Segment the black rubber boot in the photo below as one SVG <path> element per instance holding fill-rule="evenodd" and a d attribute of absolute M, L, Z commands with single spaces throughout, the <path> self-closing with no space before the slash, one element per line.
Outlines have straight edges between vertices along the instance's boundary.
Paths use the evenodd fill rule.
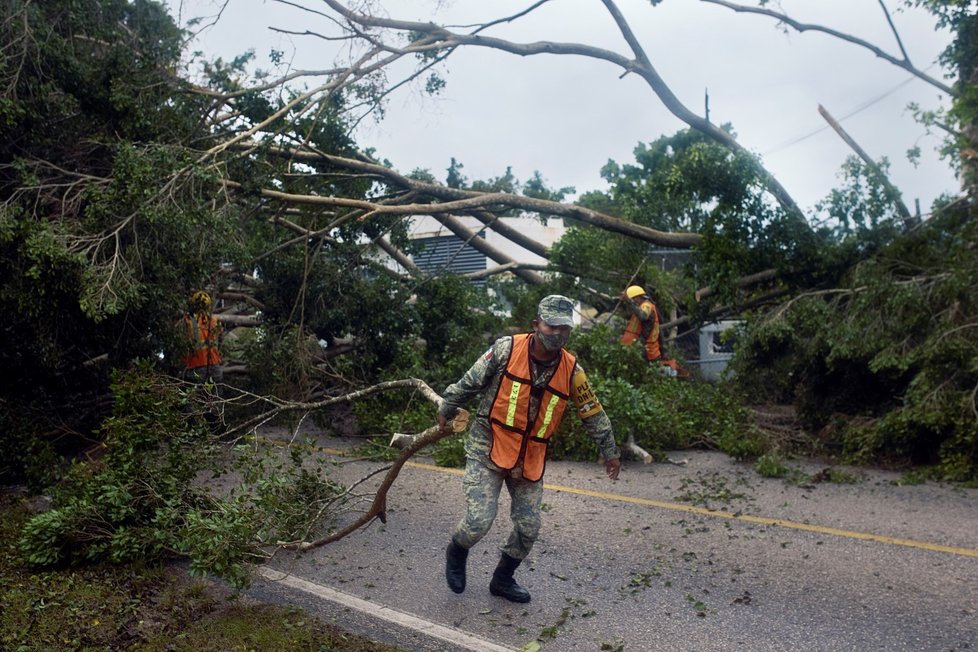
<path fill-rule="evenodd" d="M 452 538 L 446 550 L 446 566 L 445 573 L 448 586 L 454 593 L 461 593 L 465 590 L 466 576 L 466 562 L 469 550 L 460 546 Z"/>
<path fill-rule="evenodd" d="M 515 581 L 513 576 L 516 568 L 520 565 L 521 561 L 502 552 L 499 563 L 496 568 L 489 586 L 491 594 L 517 603 L 525 603 L 530 601 L 531 597 L 529 592 Z"/>

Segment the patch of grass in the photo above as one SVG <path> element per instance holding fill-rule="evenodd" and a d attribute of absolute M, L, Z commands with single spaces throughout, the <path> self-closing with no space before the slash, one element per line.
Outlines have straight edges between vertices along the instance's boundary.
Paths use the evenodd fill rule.
<path fill-rule="evenodd" d="M 783 477 L 789 473 L 790 468 L 778 454 L 774 453 L 769 453 L 759 457 L 755 463 L 754 467 L 756 472 L 763 477 L 770 478 L 779 478 Z"/>
<path fill-rule="evenodd" d="M 856 473 L 836 468 L 830 468 L 826 472 L 822 481 L 834 484 L 859 484 L 863 481 L 863 477 Z"/>
<path fill-rule="evenodd" d="M 179 649 L 192 650 L 317 650 L 327 652 L 340 652 L 396 650 L 392 647 L 373 643 L 367 639 L 324 625 L 298 609 L 266 605 L 252 605 L 235 604 L 188 624 L 184 630 L 175 635 L 156 635 L 138 648 L 146 652 L 168 652 L 176 641 Z"/>
<path fill-rule="evenodd" d="M 686 601 L 692 606 L 698 617 L 705 617 L 709 609 L 706 603 L 702 600 L 697 598 L 690 594 L 686 594 Z"/>
<path fill-rule="evenodd" d="M 797 467 L 790 465 L 778 453 L 768 453 L 758 458 L 754 465 L 754 469 L 760 476 L 768 478 L 783 478 L 785 482 L 791 485 L 806 485 L 814 481 L 813 477 L 809 475 Z"/>
<path fill-rule="evenodd" d="M 310 650 L 322 652 L 397 652 L 398 648 L 374 642 L 326 624 L 300 610 L 256 603 L 245 603 L 238 594 L 200 581 L 192 581 L 182 569 L 175 572 L 161 567 L 103 564 L 39 571 L 30 570 L 20 560 L 13 544 L 30 515 L 18 498 L 0 493 L 0 566 L 0 649 L 14 652 L 40 650 L 135 650 L 153 652 L 177 650 L 251 650 L 274 651 Z"/>
<path fill-rule="evenodd" d="M 623 652 L 625 648 L 625 643 L 624 639 L 620 637 L 616 637 L 613 642 L 602 642 L 599 649 L 603 651 L 616 652 Z"/>

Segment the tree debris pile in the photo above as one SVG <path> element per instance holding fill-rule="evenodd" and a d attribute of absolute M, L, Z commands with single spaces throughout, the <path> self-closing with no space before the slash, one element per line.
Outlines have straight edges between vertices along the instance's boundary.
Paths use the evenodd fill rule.
<path fill-rule="evenodd" d="M 932 219 L 885 247 L 879 254 L 854 266 L 839 287 L 807 292 L 756 318 L 734 361 L 737 377 L 753 397 L 793 402 L 806 429 L 820 435 L 823 445 L 857 463 L 887 463 L 903 466 L 936 464 L 935 478 L 973 482 L 978 480 L 978 291 L 978 227 L 972 207 L 960 201 L 943 209 Z"/>

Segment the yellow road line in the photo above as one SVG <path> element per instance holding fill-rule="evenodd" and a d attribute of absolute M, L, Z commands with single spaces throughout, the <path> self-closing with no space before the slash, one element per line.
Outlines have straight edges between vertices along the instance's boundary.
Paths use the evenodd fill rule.
<path fill-rule="evenodd" d="M 978 550 L 873 534 L 780 519 L 720 511 L 672 502 L 634 497 L 611 493 L 545 483 L 544 487 L 549 490 L 587 496 L 605 500 L 628 503 L 707 516 L 771 526 L 775 526 L 816 533 L 914 548 L 963 556 L 978 557 Z M 463 471 L 458 469 L 450 469 L 422 463 L 406 462 L 408 466 L 462 476 Z"/>
<path fill-rule="evenodd" d="M 978 550 L 873 534 L 781 519 L 718 511 L 694 506 L 650 499 L 639 498 L 577 488 L 545 484 L 545 488 L 553 490 L 598 498 L 697 514 L 701 515 L 772 526 L 778 526 L 792 529 L 861 540 L 871 541 L 963 556 L 978 557 Z"/>
<path fill-rule="evenodd" d="M 672 502 L 641 498 L 545 483 L 544 487 L 549 490 L 586 496 L 611 501 L 628 503 L 725 519 L 798 530 L 859 540 L 870 541 L 962 556 L 978 558 L 978 550 L 967 548 L 937 544 L 923 541 L 892 537 L 780 519 L 720 511 Z M 404 465 L 416 468 L 454 475 L 464 475 L 462 470 L 409 461 Z M 345 452 L 334 449 L 320 448 L 321 451 L 342 456 Z"/>

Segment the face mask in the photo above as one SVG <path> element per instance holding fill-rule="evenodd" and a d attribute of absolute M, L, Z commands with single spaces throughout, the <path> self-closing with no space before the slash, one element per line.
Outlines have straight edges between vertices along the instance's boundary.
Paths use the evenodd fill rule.
<path fill-rule="evenodd" d="M 546 334 L 536 331 L 536 337 L 543 347 L 543 348 L 549 352 L 553 352 L 557 351 L 565 345 L 569 339 L 569 335 L 557 333 L 553 334 Z"/>

